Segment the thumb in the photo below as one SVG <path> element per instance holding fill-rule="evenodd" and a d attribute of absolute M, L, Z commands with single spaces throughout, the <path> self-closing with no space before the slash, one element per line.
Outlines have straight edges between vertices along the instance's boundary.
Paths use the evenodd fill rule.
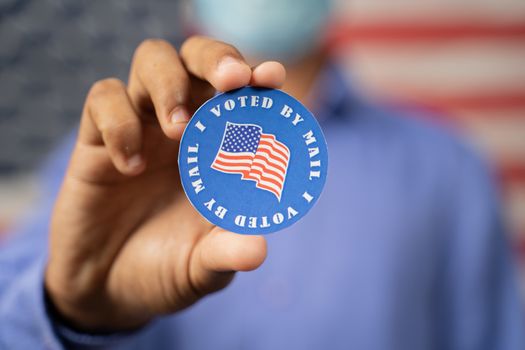
<path fill-rule="evenodd" d="M 232 279 L 236 271 L 250 271 L 259 267 L 264 261 L 267 255 L 267 247 L 266 240 L 263 236 L 243 235 L 237 234 L 215 227 L 211 232 L 200 240 L 193 253 L 190 261 L 189 274 L 190 281 L 198 294 L 207 294 L 224 288 Z"/>

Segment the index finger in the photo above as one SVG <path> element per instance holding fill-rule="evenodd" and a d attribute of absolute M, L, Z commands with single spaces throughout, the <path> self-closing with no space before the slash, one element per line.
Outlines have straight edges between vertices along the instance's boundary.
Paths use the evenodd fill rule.
<path fill-rule="evenodd" d="M 136 108 L 142 115 L 146 115 L 154 113 L 165 135 L 173 139 L 179 139 L 190 117 L 187 104 L 189 99 L 190 89 L 190 80 L 186 70 L 181 62 L 175 49 L 171 44 L 163 40 L 150 39 L 143 42 L 136 50 L 130 71 L 128 90 L 130 97 Z"/>
<path fill-rule="evenodd" d="M 222 92 L 242 87 L 250 84 L 257 86 L 276 88 L 280 87 L 284 83 L 285 75 L 285 70 L 283 65 L 277 62 L 265 62 L 256 67 L 252 70 L 241 54 L 234 46 L 209 38 L 201 36 L 193 36 L 184 42 L 180 50 L 180 57 L 188 72 L 200 79 L 208 81 L 215 89 Z"/>

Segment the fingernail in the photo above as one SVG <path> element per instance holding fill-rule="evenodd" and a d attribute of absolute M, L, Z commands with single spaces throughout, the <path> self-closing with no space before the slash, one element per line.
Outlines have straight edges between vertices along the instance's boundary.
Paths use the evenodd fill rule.
<path fill-rule="evenodd" d="M 188 112 L 187 111 L 184 107 L 177 107 L 173 112 L 170 120 L 172 124 L 175 124 L 184 122 L 184 123 L 189 121 L 190 117 Z"/>
<path fill-rule="evenodd" d="M 242 64 L 239 60 L 231 56 L 224 56 L 219 62 L 217 69 L 220 70 L 224 70 L 233 65 L 238 65 Z"/>
<path fill-rule="evenodd" d="M 133 169 L 137 168 L 138 167 L 142 164 L 142 158 L 140 154 L 136 154 L 129 158 L 128 157 L 127 164 L 128 168 Z"/>

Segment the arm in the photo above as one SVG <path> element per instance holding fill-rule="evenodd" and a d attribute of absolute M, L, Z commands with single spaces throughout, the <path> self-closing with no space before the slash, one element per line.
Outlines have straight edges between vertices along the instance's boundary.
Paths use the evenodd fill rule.
<path fill-rule="evenodd" d="M 50 215 L 52 201 L 48 200 L 36 206 L 29 216 L 25 219 L 26 224 L 7 237 L 0 247 L 0 349 L 38 349 L 44 347 L 51 349 L 62 349 L 61 344 L 56 335 L 46 310 L 44 298 L 44 273 L 47 255 L 47 227 Z"/>
<path fill-rule="evenodd" d="M 47 160 L 38 175 L 39 200 L 30 209 L 15 228 L 0 245 L 0 349 L 62 349 L 64 345 L 76 348 L 96 348 L 100 346 L 107 348 L 112 344 L 118 344 L 136 334 L 96 335 L 89 335 L 75 332 L 60 322 L 52 310 L 46 296 L 44 285 L 44 274 L 48 251 L 48 228 L 54 202 L 73 147 L 76 133 L 71 133 Z"/>
<path fill-rule="evenodd" d="M 38 348 L 44 345 L 53 349 L 61 346 L 55 335 L 58 329 L 62 338 L 78 336 L 69 331 L 76 328 L 88 346 L 98 339 L 84 336 L 90 333 L 101 334 L 138 329 L 156 317 L 182 310 L 205 296 L 228 285 L 236 271 L 246 271 L 256 269 L 266 258 L 266 243 L 263 237 L 238 235 L 209 225 L 192 207 L 183 193 L 178 178 L 177 160 L 178 142 L 192 112 L 217 90 L 226 91 L 250 84 L 255 86 L 280 87 L 284 81 L 284 68 L 277 62 L 266 62 L 252 69 L 233 46 L 202 37 L 194 37 L 186 40 L 179 53 L 167 42 L 160 40 L 147 40 L 135 51 L 128 85 L 116 79 L 105 79 L 94 84 L 86 100 L 77 139 L 56 201 L 45 203 L 41 219 L 4 246 L 0 260 L 0 316 L 0 343 L 10 348 Z M 54 325 L 49 309 L 59 316 L 61 325 Z M 44 295 L 51 306 L 46 310 Z"/>
<path fill-rule="evenodd" d="M 0 349 L 37 349 L 45 346 L 50 349 L 61 349 L 62 345 L 57 337 L 45 306 L 44 279 L 44 273 L 47 256 L 48 234 L 48 227 L 54 201 L 64 173 L 74 140 L 73 133 L 62 142 L 56 151 L 51 154 L 38 174 L 38 181 L 39 199 L 27 212 L 15 227 L 0 244 Z"/>

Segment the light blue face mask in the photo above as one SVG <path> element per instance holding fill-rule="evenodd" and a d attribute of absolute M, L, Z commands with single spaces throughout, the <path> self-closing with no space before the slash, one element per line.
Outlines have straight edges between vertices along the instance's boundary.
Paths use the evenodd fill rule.
<path fill-rule="evenodd" d="M 234 45 L 244 54 L 259 59 L 273 59 L 289 62 L 297 60 L 318 46 L 331 8 L 331 0 L 194 0 L 193 8 L 198 27 L 202 29 L 206 34 Z"/>

